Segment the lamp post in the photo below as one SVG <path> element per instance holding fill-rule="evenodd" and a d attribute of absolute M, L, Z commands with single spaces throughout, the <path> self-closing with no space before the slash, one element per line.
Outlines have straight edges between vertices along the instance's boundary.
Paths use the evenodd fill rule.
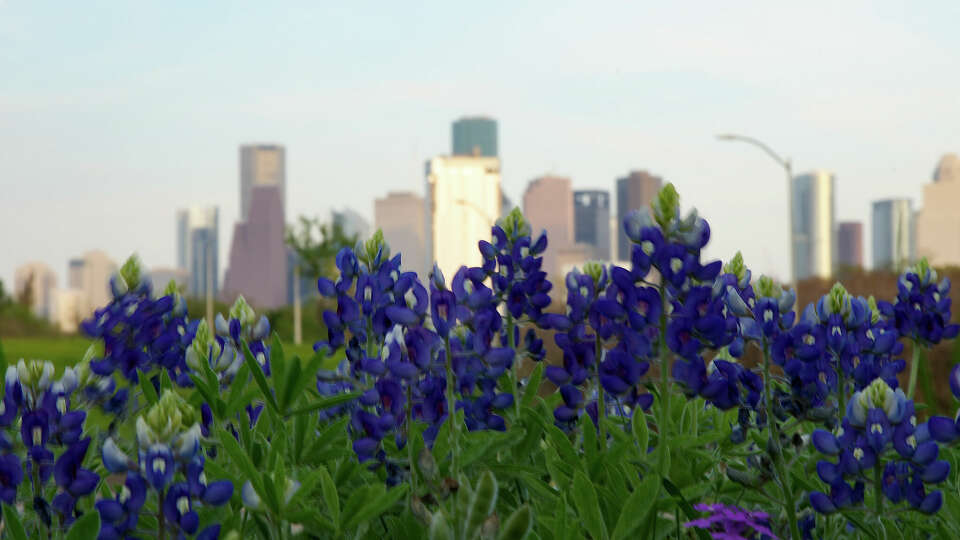
<path fill-rule="evenodd" d="M 789 158 L 783 158 L 766 144 L 759 140 L 751 137 L 735 134 L 720 134 L 715 137 L 722 141 L 735 141 L 747 143 L 759 148 L 783 168 L 786 176 L 788 216 L 788 258 L 789 266 L 787 275 L 789 284 L 795 284 L 794 263 L 793 228 L 794 224 L 792 192 L 792 165 Z"/>

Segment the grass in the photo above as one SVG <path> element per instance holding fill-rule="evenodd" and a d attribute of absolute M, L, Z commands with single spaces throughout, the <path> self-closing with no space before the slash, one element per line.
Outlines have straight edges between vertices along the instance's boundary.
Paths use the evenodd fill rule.
<path fill-rule="evenodd" d="M 10 365 L 15 364 L 20 358 L 49 360 L 56 366 L 58 373 L 64 367 L 74 365 L 82 359 L 87 349 L 93 342 L 89 339 L 79 336 L 53 336 L 51 337 L 13 337 L 0 339 L 0 350 Z M 304 343 L 297 345 L 285 342 L 282 347 L 287 356 L 297 355 L 303 360 L 309 359 L 313 354 L 312 343 Z M 325 367 L 334 367 L 339 359 L 331 358 Z"/>

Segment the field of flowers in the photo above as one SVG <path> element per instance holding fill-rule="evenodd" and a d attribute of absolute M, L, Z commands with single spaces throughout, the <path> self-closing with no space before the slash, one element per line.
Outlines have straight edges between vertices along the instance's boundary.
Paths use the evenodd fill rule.
<path fill-rule="evenodd" d="M 950 284 L 922 261 L 901 276 L 893 303 L 851 296 L 840 283 L 813 305 L 794 307 L 796 294 L 766 277 L 754 278 L 739 255 L 725 264 L 700 258 L 711 229 L 695 211 L 683 215 L 676 190 L 667 184 L 650 209 L 633 212 L 622 224 L 633 244 L 629 268 L 591 263 L 565 276 L 566 312 L 547 312 L 553 287 L 540 267 L 548 238 L 535 235 L 517 210 L 504 218 L 478 246 L 484 264 L 444 277 L 436 267 L 425 283 L 404 269 L 379 234 L 337 256 L 338 277 L 318 280 L 319 293 L 337 302 L 323 317 L 328 331 L 307 359 L 291 354 L 241 297 L 212 327 L 190 318 L 175 288 L 154 294 L 132 257 L 112 280 L 113 300 L 82 325 L 94 343 L 80 362 L 61 371 L 45 360 L 0 358 L 5 373 L 0 411 L 0 492 L 3 538 L 262 538 L 599 539 L 648 538 L 960 538 L 957 464 L 958 419 L 927 415 L 913 399 L 922 352 L 959 332 L 951 320 Z M 548 335 L 562 351 L 562 361 L 544 362 Z M 946 383 L 960 400 L 959 366 Z M 757 366 L 743 359 L 751 346 L 761 353 Z"/>

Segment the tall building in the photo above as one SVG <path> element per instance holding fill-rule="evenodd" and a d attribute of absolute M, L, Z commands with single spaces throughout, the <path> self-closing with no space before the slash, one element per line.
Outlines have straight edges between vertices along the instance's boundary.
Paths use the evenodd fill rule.
<path fill-rule="evenodd" d="M 71 258 L 68 263 L 67 287 L 70 288 L 77 289 L 81 288 L 84 263 L 83 258 Z"/>
<path fill-rule="evenodd" d="M 873 268 L 878 269 L 898 271 L 905 269 L 913 260 L 914 235 L 912 201 L 907 198 L 897 198 L 875 201 L 872 205 L 872 246 Z"/>
<path fill-rule="evenodd" d="M 628 175 L 617 180 L 617 223 L 622 224 L 623 220 L 630 211 L 642 208 L 649 208 L 662 186 L 662 179 L 652 175 L 646 171 L 631 171 Z M 630 253 L 631 245 L 621 224 L 617 229 L 617 258 L 622 261 L 629 261 L 631 257 Z"/>
<path fill-rule="evenodd" d="M 281 204 L 281 208 L 285 208 L 286 195 L 285 182 L 285 149 L 282 145 L 268 144 L 259 144 L 255 145 L 244 145 L 239 148 L 240 170 L 240 221 L 247 221 L 252 199 L 251 194 L 253 188 L 257 186 L 277 186 Z"/>
<path fill-rule="evenodd" d="M 49 320 L 63 332 L 72 333 L 76 332 L 81 321 L 89 315 L 84 313 L 86 306 L 86 302 L 80 289 L 72 288 L 54 289 L 52 296 L 52 303 L 53 311 Z"/>
<path fill-rule="evenodd" d="M 427 277 L 432 264 L 426 252 L 426 218 L 424 198 L 412 192 L 389 192 L 386 197 L 374 199 L 374 227 L 383 231 L 384 238 L 391 248 L 392 253 L 401 253 L 402 268 L 406 271 L 415 271 L 423 280 Z"/>
<path fill-rule="evenodd" d="M 29 306 L 35 315 L 41 318 L 50 319 L 53 315 L 53 295 L 56 288 L 57 277 L 53 270 L 43 262 L 30 262 L 20 266 L 15 270 L 14 279 L 14 298 L 24 298 L 29 300 Z"/>
<path fill-rule="evenodd" d="M 239 222 L 235 225 L 230 252 L 229 265 L 225 275 L 221 296 L 224 301 L 231 302 L 239 295 L 243 295 L 250 304 L 259 308 L 272 309 L 284 305 L 288 297 L 288 254 L 285 242 L 285 221 L 280 186 L 255 186 L 250 193 L 250 211 L 247 220 Z"/>
<path fill-rule="evenodd" d="M 814 277 L 828 279 L 834 274 L 837 257 L 835 209 L 835 178 L 833 174 L 825 171 L 815 171 L 794 177 L 792 198 L 793 210 L 792 238 L 793 260 L 793 279 L 797 281 Z"/>
<path fill-rule="evenodd" d="M 178 288 L 182 292 L 186 292 L 190 276 L 186 269 L 163 267 L 155 267 L 150 269 L 148 276 L 151 282 L 151 286 L 155 295 L 159 296 L 164 291 L 171 281 L 175 282 Z"/>
<path fill-rule="evenodd" d="M 610 221 L 610 195 L 608 191 L 602 190 L 578 190 L 573 192 L 574 206 L 574 241 L 579 244 L 584 244 L 590 247 L 590 257 L 597 260 L 606 261 L 611 260 Z"/>
<path fill-rule="evenodd" d="M 574 222 L 573 193 L 570 179 L 556 176 L 544 176 L 533 180 L 529 183 L 523 197 L 523 213 L 531 227 L 531 232 L 534 241 L 542 230 L 546 231 L 549 249 L 543 254 L 544 259 L 542 269 L 551 275 L 557 275 L 560 271 L 556 255 L 559 250 L 569 248 L 574 243 Z"/>
<path fill-rule="evenodd" d="M 344 208 L 341 210 L 335 210 L 331 211 L 332 222 L 339 225 L 347 236 L 355 236 L 359 240 L 364 240 L 370 237 L 371 234 L 369 222 L 359 213 L 349 208 Z"/>
<path fill-rule="evenodd" d="M 496 120 L 485 117 L 464 117 L 459 119 L 452 124 L 452 154 L 456 156 L 498 157 L 498 136 Z"/>
<path fill-rule="evenodd" d="M 80 290 L 85 304 L 85 316 L 90 315 L 97 309 L 105 306 L 111 301 L 112 297 L 110 290 L 110 279 L 118 270 L 117 264 L 104 251 L 95 250 L 83 254 L 83 270 Z"/>
<path fill-rule="evenodd" d="M 926 257 L 931 264 L 937 266 L 953 266 L 960 265 L 960 214 L 957 210 L 960 206 L 960 159 L 954 154 L 947 154 L 941 158 L 933 175 L 932 182 L 925 185 L 923 192 L 923 208 L 917 212 L 915 224 L 916 257 Z"/>
<path fill-rule="evenodd" d="M 837 257 L 838 265 L 842 267 L 863 267 L 863 226 L 861 222 L 839 222 L 837 228 Z"/>
<path fill-rule="evenodd" d="M 216 206 L 194 207 L 177 212 L 177 267 L 187 272 L 186 294 L 196 297 L 205 297 L 209 285 L 214 296 L 218 294 L 219 284 L 219 212 Z"/>
<path fill-rule="evenodd" d="M 427 217 L 426 250 L 431 260 L 436 261 L 448 281 L 461 265 L 478 266 L 482 263 L 477 244 L 480 239 L 490 240 L 492 227 L 500 215 L 502 200 L 500 180 L 500 160 L 495 157 L 443 156 L 433 158 L 426 163 L 426 213 Z"/>

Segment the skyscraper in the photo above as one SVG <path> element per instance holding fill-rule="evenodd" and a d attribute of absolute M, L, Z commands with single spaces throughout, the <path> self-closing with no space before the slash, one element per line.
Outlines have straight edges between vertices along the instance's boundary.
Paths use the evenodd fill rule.
<path fill-rule="evenodd" d="M 426 249 L 426 219 L 424 198 L 411 192 L 389 192 L 386 197 L 374 199 L 374 227 L 383 231 L 384 238 L 391 248 L 391 253 L 402 253 L 402 268 L 406 271 L 414 271 L 423 279 L 427 278 L 432 262 L 428 260 Z"/>
<path fill-rule="evenodd" d="M 542 269 L 552 276 L 559 272 L 556 255 L 558 250 L 567 248 L 574 243 L 574 220 L 573 197 L 570 178 L 544 176 L 530 181 L 523 197 L 523 213 L 531 227 L 531 233 L 535 241 L 542 229 L 546 231 L 549 249 L 543 254 L 544 259 Z"/>
<path fill-rule="evenodd" d="M 836 263 L 837 247 L 835 239 L 835 178 L 833 174 L 825 171 L 816 171 L 794 177 L 792 198 L 793 210 L 792 239 L 794 254 L 793 278 L 797 281 L 813 277 L 827 279 L 833 275 Z"/>
<path fill-rule="evenodd" d="M 500 215 L 502 200 L 500 181 L 500 160 L 495 157 L 441 156 L 428 160 L 425 171 L 426 181 L 427 246 L 426 250 L 431 260 L 436 261 L 448 282 L 461 265 L 479 266 L 482 261 L 476 244 L 481 239 L 490 240 L 492 227 Z"/>
<path fill-rule="evenodd" d="M 652 175 L 646 171 L 631 171 L 626 177 L 617 179 L 617 256 L 619 260 L 626 261 L 631 259 L 630 243 L 622 226 L 623 220 L 630 211 L 642 208 L 649 208 L 662 186 L 662 179 Z"/>
<path fill-rule="evenodd" d="M 573 192 L 574 204 L 574 239 L 576 243 L 590 246 L 592 258 L 603 261 L 611 260 L 610 217 L 610 196 L 608 191 L 602 190 L 578 190 Z"/>
<path fill-rule="evenodd" d="M 189 276 L 187 282 L 187 294 L 196 297 L 206 296 L 208 283 L 211 287 L 212 293 L 216 297 L 219 287 L 219 212 L 217 207 L 210 207 L 194 207 L 178 211 L 177 216 L 177 267 L 188 272 Z"/>
<path fill-rule="evenodd" d="M 249 303 L 259 308 L 271 309 L 284 305 L 288 297 L 288 283 L 287 274 L 288 254 L 285 242 L 285 221 L 279 186 L 255 186 L 250 193 L 250 212 L 247 220 L 238 222 L 235 227 L 230 252 L 229 266 L 225 275 L 221 297 L 225 302 L 231 302 L 239 295 L 243 295 Z"/>
<path fill-rule="evenodd" d="M 286 195 L 285 182 L 285 149 L 282 145 L 266 144 L 259 144 L 255 145 L 244 145 L 239 148 L 240 168 L 240 221 L 247 221 L 251 202 L 251 190 L 256 186 L 277 186 L 281 204 L 281 208 L 285 208 Z"/>
<path fill-rule="evenodd" d="M 456 156 L 473 156 L 494 157 L 498 156 L 498 143 L 497 124 L 496 120 L 490 118 L 476 116 L 478 117 L 464 117 L 459 119 L 452 124 L 452 154 Z"/>
<path fill-rule="evenodd" d="M 960 265 L 960 214 L 957 210 L 960 206 L 960 159 L 954 154 L 947 154 L 941 158 L 933 175 L 932 182 L 925 185 L 923 193 L 923 208 L 916 213 L 916 257 L 926 257 L 931 264 L 937 266 L 953 266 Z"/>
<path fill-rule="evenodd" d="M 872 203 L 872 246 L 873 268 L 877 270 L 890 270 L 899 272 L 907 267 L 912 261 L 914 257 L 914 235 L 912 201 L 908 198 L 895 198 L 876 201 Z"/>
<path fill-rule="evenodd" d="M 20 266 L 15 270 L 14 279 L 14 297 L 29 299 L 29 306 L 35 315 L 41 318 L 48 319 L 53 318 L 53 295 L 56 288 L 57 277 L 53 270 L 43 262 L 30 262 Z"/>
<path fill-rule="evenodd" d="M 838 223 L 837 232 L 837 255 L 838 265 L 842 267 L 863 267 L 863 226 L 861 222 L 855 221 Z"/>

